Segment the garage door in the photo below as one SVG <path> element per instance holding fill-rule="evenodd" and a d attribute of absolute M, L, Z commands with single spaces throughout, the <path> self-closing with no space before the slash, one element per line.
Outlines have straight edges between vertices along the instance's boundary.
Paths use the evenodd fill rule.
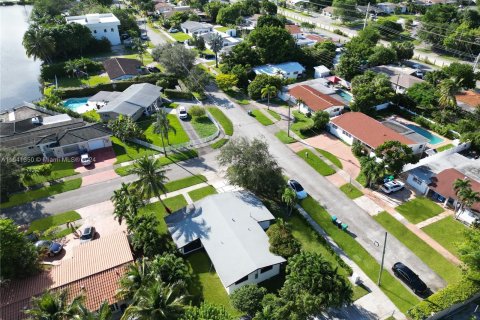
<path fill-rule="evenodd" d="M 88 142 L 89 150 L 95 150 L 97 149 L 104 148 L 104 141 L 102 140 L 93 140 Z"/>

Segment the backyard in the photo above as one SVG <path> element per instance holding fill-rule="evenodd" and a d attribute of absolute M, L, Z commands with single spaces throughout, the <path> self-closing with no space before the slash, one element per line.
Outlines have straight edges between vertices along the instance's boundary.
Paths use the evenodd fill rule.
<path fill-rule="evenodd" d="M 287 144 L 293 143 L 296 142 L 296 141 L 297 140 L 290 136 L 288 136 L 287 132 L 283 130 L 279 130 L 275 135 L 282 143 Z"/>
<path fill-rule="evenodd" d="M 458 257 L 458 249 L 456 244 L 465 241 L 465 232 L 467 231 L 467 227 L 463 224 L 455 219 L 452 215 L 422 228 L 422 230 L 439 243 L 450 252 Z"/>
<path fill-rule="evenodd" d="M 90 86 L 94 86 L 98 84 L 108 83 L 110 82 L 110 78 L 106 75 L 92 75 L 94 76 L 84 77 L 66 77 L 58 78 L 58 86 L 61 87 L 78 87 L 87 85 Z"/>
<path fill-rule="evenodd" d="M 431 200 L 427 198 L 423 197 L 418 197 L 395 208 L 395 210 L 402 214 L 406 219 L 415 224 L 423 221 L 433 217 L 443 212 L 444 210 L 443 208 Z"/>

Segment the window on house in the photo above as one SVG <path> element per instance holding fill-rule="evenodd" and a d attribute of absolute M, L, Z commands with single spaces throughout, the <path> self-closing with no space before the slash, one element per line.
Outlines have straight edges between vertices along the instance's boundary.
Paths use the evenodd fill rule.
<path fill-rule="evenodd" d="M 298 71 L 295 71 L 294 74 L 298 74 Z"/>
<path fill-rule="evenodd" d="M 97 32 L 97 30 L 94 30 L 94 34 L 98 33 Z"/>
<path fill-rule="evenodd" d="M 333 123 L 329 124 L 333 127 L 331 128 L 337 129 L 338 128 L 337 125 L 336 125 Z"/>
<path fill-rule="evenodd" d="M 35 147 L 33 146 L 29 146 L 28 149 L 33 149 Z"/>
<path fill-rule="evenodd" d="M 422 184 L 422 181 L 415 176 L 414 175 L 412 180 L 417 184 L 420 185 Z"/>
<path fill-rule="evenodd" d="M 347 136 L 350 137 L 351 137 L 351 134 L 350 134 L 344 130 L 342 130 L 342 133 Z"/>
<path fill-rule="evenodd" d="M 336 108 L 332 111 L 336 112 L 340 111 L 340 108 Z"/>
<path fill-rule="evenodd" d="M 107 29 L 104 29 L 105 34 L 107 31 Z"/>
<path fill-rule="evenodd" d="M 111 28 L 111 32 L 114 32 L 114 28 Z"/>
<path fill-rule="evenodd" d="M 273 266 L 268 266 L 260 269 L 260 273 L 264 273 L 269 271 L 273 269 Z"/>
<path fill-rule="evenodd" d="M 248 275 L 244 277 L 235 282 L 235 285 L 237 285 L 247 280 L 248 280 Z"/>

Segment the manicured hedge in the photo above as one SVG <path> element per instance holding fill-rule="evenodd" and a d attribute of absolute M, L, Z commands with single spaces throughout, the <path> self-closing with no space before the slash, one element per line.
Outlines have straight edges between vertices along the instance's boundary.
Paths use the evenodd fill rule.
<path fill-rule="evenodd" d="M 449 285 L 421 302 L 411 309 L 406 312 L 412 319 L 421 320 L 428 318 L 432 313 L 436 313 L 446 309 L 458 303 L 460 303 L 470 298 L 480 291 L 480 281 L 472 281 L 465 277 L 459 282 Z"/>
<path fill-rule="evenodd" d="M 194 99 L 194 97 L 192 93 L 190 92 L 181 91 L 170 89 L 166 89 L 165 88 L 164 93 L 167 98 L 181 99 L 185 99 L 190 100 Z"/>

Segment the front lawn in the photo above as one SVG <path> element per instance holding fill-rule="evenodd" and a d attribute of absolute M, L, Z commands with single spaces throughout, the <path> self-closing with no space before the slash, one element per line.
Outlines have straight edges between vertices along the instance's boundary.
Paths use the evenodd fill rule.
<path fill-rule="evenodd" d="M 200 138 L 205 138 L 210 136 L 217 132 L 217 128 L 213 122 L 207 116 L 204 116 L 200 117 L 193 117 L 191 121 L 191 123 L 194 129 Z"/>
<path fill-rule="evenodd" d="M 281 115 L 274 111 L 270 109 L 267 109 L 267 111 L 272 117 L 278 121 L 281 120 Z"/>
<path fill-rule="evenodd" d="M 188 177 L 168 182 L 165 185 L 167 192 L 171 192 L 186 188 L 195 185 L 203 183 L 207 181 L 206 177 L 202 175 L 193 175 Z"/>
<path fill-rule="evenodd" d="M 216 107 L 212 106 L 211 106 L 207 108 L 210 113 L 222 127 L 226 135 L 232 136 L 234 131 L 232 122 L 231 121 L 221 110 Z"/>
<path fill-rule="evenodd" d="M 459 255 L 458 250 L 456 243 L 462 243 L 465 239 L 465 232 L 468 228 L 463 224 L 459 221 L 455 220 L 453 216 L 449 216 L 425 227 L 421 229 L 453 254 L 457 256 Z"/>
<path fill-rule="evenodd" d="M 190 140 L 187 133 L 184 130 L 177 116 L 172 114 L 168 114 L 167 117 L 170 123 L 171 129 L 168 134 L 168 139 L 165 138 L 163 139 L 165 144 L 174 145 L 184 143 Z M 143 130 L 147 142 L 159 146 L 163 146 L 161 134 L 154 133 L 154 124 L 156 120 L 154 116 L 153 117 L 145 121 L 138 122 L 139 127 Z"/>
<path fill-rule="evenodd" d="M 427 198 L 423 197 L 418 197 L 395 208 L 395 210 L 402 214 L 409 221 L 414 224 L 421 222 L 437 215 L 443 212 L 444 210 L 443 208 L 431 200 Z"/>
<path fill-rule="evenodd" d="M 159 221 L 159 232 L 162 234 L 167 234 L 168 232 L 167 226 L 164 218 L 167 214 L 164 207 L 160 201 L 158 201 L 147 205 L 139 209 L 139 214 L 144 214 L 150 212 L 155 214 Z M 164 199 L 163 202 L 172 212 L 174 212 L 184 207 L 188 204 L 183 195 L 180 194 L 176 196 Z"/>
<path fill-rule="evenodd" d="M 69 191 L 80 188 L 82 182 L 81 178 L 71 180 L 52 185 L 47 187 L 43 187 L 35 190 L 27 191 L 11 195 L 8 201 L 0 204 L 0 208 L 5 208 L 17 206 L 22 204 L 31 202 L 35 200 L 52 196 L 61 193 Z"/>
<path fill-rule="evenodd" d="M 319 173 L 324 176 L 328 176 L 334 174 L 335 170 L 331 168 L 331 167 L 318 157 L 311 152 L 311 151 L 307 149 L 303 149 L 303 150 L 297 152 L 297 155 L 300 157 Z"/>
<path fill-rule="evenodd" d="M 339 189 L 344 193 L 351 199 L 355 199 L 359 197 L 363 196 L 363 193 L 350 183 L 349 183 L 342 185 Z"/>
<path fill-rule="evenodd" d="M 75 211 L 69 211 L 60 214 L 54 215 L 49 216 L 32 221 L 29 227 L 28 232 L 32 232 L 36 231 L 41 232 L 46 230 L 52 227 L 58 226 L 81 219 L 81 216 Z"/>
<path fill-rule="evenodd" d="M 400 222 L 386 212 L 381 212 L 373 218 L 378 222 L 389 232 L 393 235 L 420 258 L 427 265 L 450 284 L 458 281 L 461 277 L 461 270 L 445 258 L 412 232 Z M 449 231 L 445 230 L 446 234 Z"/>
<path fill-rule="evenodd" d="M 291 130 L 297 135 L 301 138 L 304 139 L 310 137 L 310 135 L 306 135 L 302 133 L 301 134 L 301 129 L 305 129 L 311 127 L 313 124 L 313 120 L 302 113 L 296 110 L 292 112 L 295 119 L 295 120 L 296 121 L 291 123 Z"/>
<path fill-rule="evenodd" d="M 310 196 L 300 202 L 301 205 L 309 214 L 333 239 L 339 246 L 367 275 L 372 281 L 377 282 L 380 268 L 379 263 L 353 238 L 347 233 L 339 229 L 332 223 L 330 214 L 323 208 Z M 383 272 L 381 289 L 403 313 L 417 304 L 420 300 L 406 288 L 395 278 L 389 272 Z"/>
<path fill-rule="evenodd" d="M 23 180 L 23 184 L 26 186 L 30 186 L 43 183 L 49 181 L 55 180 L 69 176 L 77 174 L 74 170 L 74 166 L 73 162 L 69 161 L 64 161 L 59 159 L 59 161 L 51 162 L 51 172 L 48 176 L 38 175 L 32 175 L 31 179 Z M 38 169 L 42 167 L 48 166 L 50 164 L 41 164 L 37 165 L 27 167 L 33 169 Z"/>
<path fill-rule="evenodd" d="M 150 156 L 159 153 L 158 151 L 148 148 L 147 148 L 135 143 L 127 141 L 125 142 L 120 141 L 117 137 L 111 137 L 112 142 L 112 146 L 115 153 L 117 159 L 116 164 L 120 163 L 134 160 L 142 157 L 145 155 Z"/>
<path fill-rule="evenodd" d="M 290 136 L 288 136 L 287 132 L 283 130 L 279 130 L 275 135 L 282 143 L 287 144 L 293 143 L 297 141 L 297 140 Z"/>
<path fill-rule="evenodd" d="M 229 140 L 230 139 L 221 138 L 223 139 L 218 140 L 212 144 L 210 146 L 214 149 L 218 149 L 225 145 Z"/>
<path fill-rule="evenodd" d="M 266 126 L 272 125 L 274 123 L 259 109 L 254 109 L 256 110 L 252 110 L 253 117 L 263 125 Z"/>
<path fill-rule="evenodd" d="M 188 194 L 192 200 L 194 202 L 195 202 L 203 198 L 213 194 L 217 194 L 217 193 L 216 189 L 212 186 L 208 185 L 210 186 L 208 186 L 201 188 L 188 192 Z"/>
<path fill-rule="evenodd" d="M 325 150 L 316 148 L 316 149 L 320 154 L 331 162 L 340 169 L 343 169 L 343 166 L 340 160 L 333 154 Z"/>
<path fill-rule="evenodd" d="M 170 33 L 170 36 L 175 39 L 175 40 L 179 42 L 183 42 L 192 38 L 189 35 L 182 32 L 178 32 L 176 33 Z"/>

